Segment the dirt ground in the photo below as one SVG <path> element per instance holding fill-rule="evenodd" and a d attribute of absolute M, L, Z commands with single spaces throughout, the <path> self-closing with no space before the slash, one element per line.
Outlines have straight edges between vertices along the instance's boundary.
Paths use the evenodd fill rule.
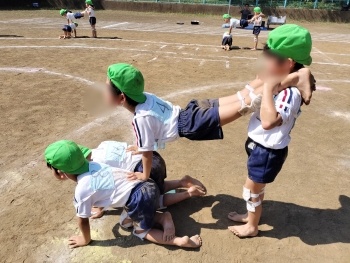
<path fill-rule="evenodd" d="M 169 208 L 174 218 L 178 235 L 201 234 L 204 245 L 195 251 L 159 246 L 139 240 L 118 227 L 119 210 L 112 210 L 101 219 L 92 221 L 93 243 L 87 247 L 71 250 L 67 247 L 67 238 L 78 231 L 72 202 L 74 183 L 57 181 L 51 176 L 43 160 L 43 151 L 48 144 L 58 139 L 71 139 L 93 148 L 105 139 L 134 142 L 130 124 L 132 116 L 121 108 L 111 113 L 102 107 L 96 87 L 105 81 L 107 65 L 118 62 L 129 62 L 140 68 L 146 78 L 146 90 L 183 106 L 192 98 L 211 98 L 232 94 L 254 77 L 254 66 L 260 53 L 243 48 L 252 46 L 252 31 L 238 29 L 234 31 L 234 45 L 241 48 L 227 52 L 220 49 L 221 36 L 224 31 L 220 17 L 173 14 L 97 11 L 97 27 L 99 39 L 90 39 L 88 19 L 79 20 L 78 33 L 81 39 L 59 40 L 60 28 L 66 21 L 55 11 L 0 11 L 0 77 L 1 81 L 0 112 L 1 121 L 0 160 L 0 262 L 131 262 L 135 263 L 164 262 L 350 262 L 350 152 L 349 148 L 350 106 L 349 72 L 350 68 L 350 28 L 347 24 L 301 23 L 312 32 L 314 42 L 312 70 L 317 80 L 318 90 L 314 95 L 310 106 L 305 107 L 293 131 L 288 160 L 274 183 L 268 186 L 259 237 L 241 240 L 230 233 L 226 228 L 233 223 L 226 219 L 229 211 L 236 210 L 243 211 L 245 203 L 240 198 L 246 174 L 246 156 L 244 148 L 248 118 L 242 118 L 224 128 L 225 140 L 212 142 L 193 142 L 183 139 L 168 145 L 161 153 L 167 162 L 169 179 L 174 179 L 189 174 L 201 180 L 208 187 L 208 196 L 201 198 L 194 198 Z M 192 18 L 202 22 L 199 26 L 188 25 Z M 261 44 L 266 40 L 267 32 L 261 31 Z M 186 22 L 182 26 L 175 22 Z"/>

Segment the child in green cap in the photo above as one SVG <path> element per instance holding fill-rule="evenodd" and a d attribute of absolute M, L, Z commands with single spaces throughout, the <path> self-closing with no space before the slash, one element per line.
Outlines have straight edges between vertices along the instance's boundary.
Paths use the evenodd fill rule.
<path fill-rule="evenodd" d="M 96 27 L 96 23 L 95 8 L 92 1 L 90 0 L 85 0 L 86 8 L 84 12 L 89 15 L 89 21 L 92 31 L 92 37 L 95 38 L 97 37 Z"/>
<path fill-rule="evenodd" d="M 83 17 L 84 17 L 84 13 L 83 12 L 79 12 L 73 13 L 73 12 L 66 9 L 61 9 L 60 11 L 60 15 L 65 17 L 67 19 L 67 23 L 68 25 L 72 23 L 75 19 L 79 19 Z"/>
<path fill-rule="evenodd" d="M 218 99 L 202 100 L 204 101 L 193 100 L 183 109 L 152 94 L 144 92 L 144 79 L 142 73 L 132 65 L 122 63 L 109 66 L 107 73 L 107 77 L 105 95 L 107 103 L 113 106 L 122 106 L 133 114 L 133 127 L 136 137 L 137 145 L 142 155 L 143 172 L 129 173 L 129 179 L 149 180 L 152 162 L 153 150 L 165 148 L 165 143 L 170 142 L 182 137 L 192 140 L 210 140 L 223 139 L 223 135 L 222 126 L 227 124 L 237 119 L 243 115 L 253 112 L 260 106 L 259 102 L 263 88 L 263 82 L 257 79 L 250 83 L 246 88 L 234 95 Z M 305 69 L 304 71 L 296 72 L 287 76 L 282 80 L 279 90 L 282 90 L 290 86 L 298 86 L 303 94 L 307 104 L 311 96 L 310 71 Z"/>
<path fill-rule="evenodd" d="M 150 177 L 156 184 L 160 192 L 159 205 L 161 209 L 192 197 L 197 196 L 204 196 L 206 193 L 206 188 L 199 180 L 187 175 L 179 180 L 165 180 L 167 177 L 167 170 L 165 161 L 159 153 L 154 151 Z M 99 144 L 97 148 L 91 149 L 84 146 L 79 146 L 87 160 L 106 164 L 116 168 L 123 169 L 132 172 L 143 172 L 142 158 L 141 154 L 139 154 L 136 146 L 128 146 L 126 142 L 110 141 L 104 141 Z M 95 208 L 94 209 L 92 218 L 100 218 L 103 214 L 103 209 Z M 188 189 L 187 190 L 172 194 L 164 194 L 178 188 Z M 58 177 L 54 170 L 53 170 L 55 176 Z"/>
<path fill-rule="evenodd" d="M 253 50 L 257 50 L 258 41 L 258 37 L 260 33 L 261 29 L 262 19 L 265 15 L 262 12 L 260 7 L 255 7 L 254 10 L 254 16 L 247 22 L 252 23 L 253 23 L 254 27 L 253 26 L 254 44 L 254 48 L 250 49 Z"/>
<path fill-rule="evenodd" d="M 248 155 L 248 176 L 243 187 L 243 198 L 246 202 L 247 213 L 239 214 L 235 212 L 231 212 L 227 217 L 235 222 L 246 223 L 243 225 L 229 227 L 229 230 L 239 237 L 250 237 L 258 235 L 258 226 L 262 211 L 262 202 L 264 198 L 265 188 L 266 184 L 273 182 L 280 171 L 288 155 L 288 146 L 291 140 L 290 133 L 295 124 L 296 120 L 300 114 L 300 110 L 303 100 L 299 91 L 294 85 L 282 91 L 278 91 L 278 82 L 272 80 L 303 69 L 304 65 L 310 65 L 312 61 L 311 55 L 312 43 L 311 36 L 308 30 L 297 25 L 290 24 L 281 26 L 274 30 L 269 34 L 268 39 L 263 51 L 264 59 L 263 66 L 265 70 L 265 74 L 269 76 L 272 81 L 268 81 L 264 84 L 261 108 L 252 114 L 248 128 L 248 138 L 245 144 L 245 148 Z"/>
<path fill-rule="evenodd" d="M 174 225 L 170 213 L 156 213 L 159 206 L 159 190 L 156 184 L 152 180 L 144 182 L 137 180 L 130 181 L 127 177 L 127 170 L 116 168 L 106 164 L 87 160 L 83 153 L 87 154 L 90 152 L 84 147 L 79 147 L 76 143 L 66 140 L 62 140 L 51 144 L 45 149 L 45 158 L 48 167 L 54 171 L 54 175 L 59 179 L 70 179 L 76 183 L 74 202 L 79 227 L 82 235 L 76 236 L 72 236 L 69 240 L 69 247 L 74 248 L 87 245 L 92 241 L 90 231 L 89 219 L 91 212 L 93 206 L 100 207 L 123 207 L 125 210 L 121 219 L 121 226 L 127 227 L 134 226 L 133 234 L 142 239 L 146 239 L 157 244 L 172 245 L 181 247 L 196 248 L 201 246 L 202 241 L 199 235 L 192 236 L 176 237 Z M 160 224 L 164 230 L 155 229 L 154 224 Z"/>

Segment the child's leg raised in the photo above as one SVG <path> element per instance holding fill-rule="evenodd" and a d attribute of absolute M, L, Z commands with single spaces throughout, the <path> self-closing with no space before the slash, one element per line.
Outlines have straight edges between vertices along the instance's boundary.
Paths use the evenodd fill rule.
<path fill-rule="evenodd" d="M 152 229 L 148 231 L 144 238 L 154 243 L 166 245 L 170 245 L 182 247 L 193 248 L 197 248 L 201 246 L 202 245 L 202 241 L 201 236 L 197 235 L 190 237 L 186 236 L 182 237 L 178 237 L 174 236 L 171 240 L 167 239 L 168 240 L 164 240 L 164 231 L 157 229 L 152 228 Z M 173 224 L 171 216 L 170 217 L 165 213 L 161 214 L 157 214 L 155 218 L 155 222 L 162 224 L 164 229 L 164 224 Z M 143 230 L 135 230 L 136 234 L 141 234 Z"/>
<path fill-rule="evenodd" d="M 252 237 L 258 235 L 258 225 L 261 217 L 262 211 L 262 201 L 260 195 L 266 184 L 256 183 L 247 177 L 246 183 L 243 188 L 243 197 L 247 204 L 248 216 L 246 224 L 239 226 L 233 226 L 229 227 L 229 230 L 239 237 Z"/>

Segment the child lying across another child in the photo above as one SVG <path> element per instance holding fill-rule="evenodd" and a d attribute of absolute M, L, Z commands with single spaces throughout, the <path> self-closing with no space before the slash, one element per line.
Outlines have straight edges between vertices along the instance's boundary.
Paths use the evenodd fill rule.
<path fill-rule="evenodd" d="M 159 203 L 159 190 L 156 184 L 151 180 L 150 181 L 128 180 L 127 175 L 128 171 L 110 166 L 106 164 L 90 161 L 85 158 L 81 148 L 76 143 L 66 140 L 62 140 L 51 144 L 45 149 L 45 159 L 49 168 L 53 169 L 56 178 L 63 179 L 67 178 L 77 183 L 74 198 L 74 204 L 76 209 L 78 220 L 78 224 L 82 235 L 76 236 L 72 236 L 69 240 L 69 244 L 71 248 L 79 247 L 88 245 L 92 240 L 90 231 L 89 218 L 92 214 L 91 211 L 93 206 L 102 207 L 124 207 L 125 211 L 121 224 L 126 227 L 133 226 L 134 228 L 133 233 L 141 239 L 146 239 L 157 244 L 172 245 L 181 247 L 196 248 L 201 246 L 202 242 L 200 235 L 191 236 L 176 237 L 174 233 L 174 225 L 170 213 L 158 213 Z M 161 224 L 163 231 L 153 227 L 155 223 Z"/>
<path fill-rule="evenodd" d="M 161 209 L 195 196 L 202 196 L 206 194 L 206 188 L 200 181 L 187 175 L 179 180 L 165 180 L 167 177 L 167 170 L 165 161 L 158 152 L 153 152 L 153 158 L 150 178 L 157 184 L 160 192 L 159 205 Z M 90 149 L 82 145 L 78 145 L 88 161 L 93 161 L 106 164 L 116 168 L 118 168 L 132 172 L 143 172 L 142 159 L 142 155 L 137 152 L 137 146 L 128 146 L 126 142 L 110 141 L 103 141 L 96 149 Z M 102 217 L 104 213 L 103 208 L 94 208 L 92 219 L 98 218 Z M 185 188 L 188 190 L 172 194 L 164 194 L 171 190 L 177 189 L 179 188 Z M 55 177 L 59 179 L 63 179 L 66 177 L 62 174 L 57 174 L 55 170 L 52 170 Z"/>

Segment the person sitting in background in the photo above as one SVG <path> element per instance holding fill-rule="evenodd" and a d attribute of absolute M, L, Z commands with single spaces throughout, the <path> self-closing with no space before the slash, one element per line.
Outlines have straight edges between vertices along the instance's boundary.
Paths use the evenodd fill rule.
<path fill-rule="evenodd" d="M 248 20 L 250 19 L 251 11 L 249 9 L 249 4 L 247 4 L 249 3 L 245 4 L 243 8 L 240 12 L 241 14 L 241 19 Z"/>

